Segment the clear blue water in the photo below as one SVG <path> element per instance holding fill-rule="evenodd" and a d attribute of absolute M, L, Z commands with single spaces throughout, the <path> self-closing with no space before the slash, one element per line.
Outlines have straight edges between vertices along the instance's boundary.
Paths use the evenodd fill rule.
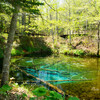
<path fill-rule="evenodd" d="M 28 57 L 24 58 L 16 63 L 19 67 L 23 67 L 21 68 L 28 73 L 45 81 L 52 82 L 50 83 L 56 84 L 67 83 L 75 81 L 94 80 L 99 80 L 98 76 L 100 73 L 99 69 L 100 65 L 100 59 L 94 58 L 84 58 L 74 57 L 64 56 L 62 55 L 58 57 L 54 57 L 50 56 L 52 57 L 38 58 L 30 58 Z"/>
<path fill-rule="evenodd" d="M 35 75 L 34 76 L 46 81 L 57 80 L 71 80 L 71 77 L 76 75 L 79 74 L 74 72 L 68 73 L 69 72 L 59 71 L 60 72 L 53 70 L 55 71 L 51 70 L 53 71 L 41 70 L 37 70 L 37 71 L 33 69 L 25 68 L 24 70 L 28 73 L 33 74 L 31 75 Z"/>
<path fill-rule="evenodd" d="M 98 100 L 94 98 L 99 98 L 100 91 L 100 58 L 85 58 L 73 57 L 61 55 L 59 57 L 55 57 L 51 56 L 52 57 L 36 58 L 31 58 L 29 57 L 23 58 L 20 60 L 16 62 L 16 65 L 20 67 L 20 68 L 28 73 L 33 75 L 34 76 L 50 83 L 56 86 L 65 92 L 69 94 L 77 96 L 83 99 L 80 100 Z M 30 84 L 30 82 L 33 81 L 32 85 L 34 82 L 35 81 L 37 85 L 43 85 L 43 84 L 35 79 L 23 73 L 18 70 L 13 69 L 15 68 L 12 68 L 13 71 L 15 70 L 15 72 L 13 73 L 12 74 L 13 77 L 15 77 L 16 81 L 27 81 L 29 86 Z"/>

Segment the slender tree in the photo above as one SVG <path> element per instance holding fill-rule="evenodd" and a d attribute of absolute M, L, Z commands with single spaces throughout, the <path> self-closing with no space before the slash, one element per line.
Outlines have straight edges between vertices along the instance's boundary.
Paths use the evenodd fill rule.
<path fill-rule="evenodd" d="M 8 36 L 8 38 L 5 50 L 4 55 L 3 65 L 2 74 L 2 78 L 1 85 L 6 84 L 8 82 L 9 78 L 9 68 L 11 55 L 11 51 L 14 38 L 14 36 L 16 28 L 17 19 L 18 13 L 17 13 L 19 9 L 17 6 L 16 9 L 17 12 L 14 12 L 12 18 L 10 26 L 10 30 Z"/>
<path fill-rule="evenodd" d="M 24 31 L 25 33 L 26 27 L 26 13 L 24 11 L 22 14 L 22 24 L 24 27 L 22 31 L 22 35 Z"/>
<path fill-rule="evenodd" d="M 11 52 L 14 39 L 14 37 L 16 29 L 17 20 L 19 9 L 21 9 L 31 13 L 38 14 L 39 14 L 39 10 L 35 8 L 36 9 L 31 9 L 31 10 L 29 9 L 36 5 L 37 6 L 42 4 L 44 3 L 40 3 L 36 1 L 38 0 L 32 1 L 34 0 L 26 0 L 28 1 L 24 0 L 19 0 L 21 1 L 17 0 L 13 1 L 14 0 L 4 0 L 4 3 L 8 3 L 12 5 L 13 6 L 12 10 L 14 10 L 13 13 L 10 26 L 10 30 L 8 36 L 7 42 L 4 54 L 3 67 L 2 71 L 1 86 L 8 83 L 9 79 L 9 68 L 10 64 Z"/>
<path fill-rule="evenodd" d="M 99 58 L 99 54 L 100 44 L 100 22 L 99 20 L 98 27 L 98 33 L 97 34 L 98 40 L 97 44 L 98 42 L 97 46 L 98 44 L 97 51 L 97 55 Z"/>

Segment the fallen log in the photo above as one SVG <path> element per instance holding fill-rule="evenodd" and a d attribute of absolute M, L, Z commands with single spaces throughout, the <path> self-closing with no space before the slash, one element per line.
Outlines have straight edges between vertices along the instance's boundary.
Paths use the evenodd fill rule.
<path fill-rule="evenodd" d="M 61 90 L 57 87 L 47 82 L 36 77 L 26 72 L 18 67 L 14 65 L 12 65 L 16 67 L 14 68 L 16 68 L 27 75 L 32 77 L 36 79 L 41 82 L 43 82 L 46 86 L 50 87 L 51 90 L 54 90 L 59 93 L 63 96 L 65 95 L 67 97 L 69 95 L 66 94 Z"/>
<path fill-rule="evenodd" d="M 58 82 L 71 81 L 93 81 L 91 80 L 49 80 L 45 82 Z M 36 83 L 38 81 L 18 81 L 12 80 L 12 82 L 23 83 Z M 1 81 L 1 80 L 0 79 L 0 81 Z"/>
<path fill-rule="evenodd" d="M 45 82 L 58 82 L 69 81 L 91 81 L 93 80 L 89 80 L 85 79 L 86 80 L 49 80 Z"/>
<path fill-rule="evenodd" d="M 64 81 L 92 81 L 92 80 L 49 80 L 45 82 L 64 82 Z M 14 81 L 14 82 L 17 82 L 17 83 L 25 83 L 28 84 L 28 83 L 36 83 L 37 81 Z M 13 81 L 12 81 L 13 82 Z"/>

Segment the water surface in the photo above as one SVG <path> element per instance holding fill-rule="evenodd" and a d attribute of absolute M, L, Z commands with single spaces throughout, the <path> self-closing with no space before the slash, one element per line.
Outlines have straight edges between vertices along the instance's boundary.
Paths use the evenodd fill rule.
<path fill-rule="evenodd" d="M 76 86 L 74 87 L 76 91 L 78 89 L 78 88 L 75 88 L 78 84 L 79 86 L 77 87 L 80 87 L 84 89 L 83 93 L 86 93 L 85 89 L 86 87 L 88 88 L 89 86 L 88 93 L 93 90 L 93 94 L 97 97 L 95 93 L 95 92 L 100 93 L 100 59 L 98 58 L 81 58 L 77 57 L 60 55 L 59 57 L 54 57 L 54 56 L 42 58 L 43 57 L 37 58 L 29 58 L 31 57 L 22 58 L 21 60 L 17 61 L 16 60 L 16 65 L 20 67 L 22 69 L 28 73 L 29 73 L 45 81 L 51 82 L 50 83 L 55 85 L 62 89 L 62 90 L 66 92 L 67 90 L 67 89 L 71 91 L 68 87 Z M 17 74 L 17 78 L 21 78 L 18 80 L 25 80 L 25 75 L 21 75 L 21 77 L 18 71 Z M 36 81 L 35 79 L 31 78 L 26 78 L 27 81 L 32 80 Z M 82 89 L 79 88 L 79 90 L 80 91 L 82 92 Z M 80 95 L 76 93 L 75 95 Z M 73 92 L 70 93 L 73 94 Z"/>

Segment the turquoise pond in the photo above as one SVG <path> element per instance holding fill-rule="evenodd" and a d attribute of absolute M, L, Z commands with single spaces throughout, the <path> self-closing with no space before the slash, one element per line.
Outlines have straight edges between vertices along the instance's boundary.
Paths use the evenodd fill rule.
<path fill-rule="evenodd" d="M 79 81 L 79 82 L 82 81 L 88 81 L 99 80 L 100 70 L 100 59 L 94 58 L 85 58 L 73 57 L 61 55 L 59 57 L 55 57 L 51 56 L 52 57 L 47 57 L 41 58 L 43 57 L 37 58 L 28 58 L 30 57 L 21 58 L 20 60 L 16 59 L 12 59 L 12 62 L 16 61 L 16 65 L 20 67 L 23 70 L 28 73 L 45 81 L 47 81 L 53 84 L 56 84 L 67 83 Z M 18 81 L 24 81 L 22 80 L 30 81 L 34 80 L 37 81 L 35 79 L 31 78 L 26 78 L 24 74 L 23 74 L 17 70 L 15 70 L 14 74 L 11 75 L 14 76 L 17 80 Z"/>
<path fill-rule="evenodd" d="M 30 57 L 16 58 L 12 58 L 11 62 L 15 62 L 15 65 L 29 74 L 30 74 L 40 79 L 48 82 L 56 86 L 60 89 L 62 90 L 69 95 L 71 95 L 76 96 L 80 98 L 80 100 L 100 100 L 100 58 L 84 58 L 69 56 L 59 55 L 61 56 L 56 57 L 52 56 L 48 57 L 44 57 L 34 58 Z M 15 81 L 20 84 L 22 84 L 24 81 L 24 84 L 28 85 L 28 87 L 33 86 L 39 86 L 44 85 L 45 87 L 45 84 L 44 84 L 32 77 L 21 72 L 17 69 L 12 66 L 10 69 L 10 77 L 15 77 Z M 50 89 L 49 87 L 46 88 Z"/>

